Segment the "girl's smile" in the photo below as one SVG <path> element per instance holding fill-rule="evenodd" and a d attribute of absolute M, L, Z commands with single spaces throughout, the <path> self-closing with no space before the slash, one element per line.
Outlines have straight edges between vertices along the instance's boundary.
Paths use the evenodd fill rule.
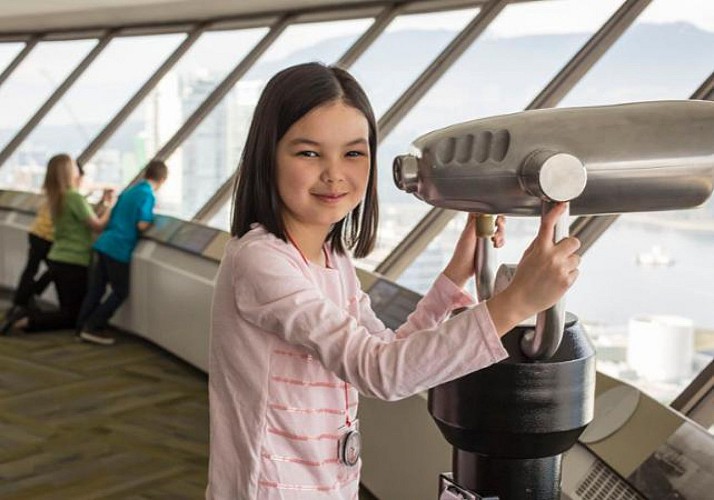
<path fill-rule="evenodd" d="M 326 203 L 331 204 L 338 202 L 344 198 L 349 193 L 324 193 L 326 194 L 318 193 L 311 193 L 315 196 L 321 201 Z"/>

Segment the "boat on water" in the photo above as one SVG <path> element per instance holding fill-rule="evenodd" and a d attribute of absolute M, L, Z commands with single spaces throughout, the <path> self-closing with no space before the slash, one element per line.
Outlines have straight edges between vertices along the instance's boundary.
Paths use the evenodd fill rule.
<path fill-rule="evenodd" d="M 637 254 L 636 261 L 638 265 L 650 267 L 659 267 L 672 266 L 674 263 L 674 259 L 672 259 L 660 245 L 654 245 L 647 251 L 641 252 Z"/>

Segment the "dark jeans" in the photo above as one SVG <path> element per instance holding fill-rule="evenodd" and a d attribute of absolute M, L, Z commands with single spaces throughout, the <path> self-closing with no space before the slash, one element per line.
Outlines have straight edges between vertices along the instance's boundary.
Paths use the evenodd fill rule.
<path fill-rule="evenodd" d="M 95 251 L 92 268 L 90 274 L 88 291 L 81 308 L 76 326 L 78 330 L 93 332 L 106 328 L 109 320 L 124 301 L 129 294 L 130 264 L 118 261 L 101 252 Z M 111 292 L 102 302 L 107 286 L 111 286 Z"/>
<path fill-rule="evenodd" d="M 27 307 L 31 298 L 35 295 L 40 295 L 47 287 L 51 281 L 51 276 L 49 271 L 42 274 L 39 279 L 35 280 L 38 271 L 42 260 L 48 265 L 47 256 L 53 243 L 29 232 L 28 236 L 29 242 L 29 248 L 27 260 L 25 267 L 21 275 L 13 300 L 13 304 L 18 306 Z"/>
<path fill-rule="evenodd" d="M 84 266 L 48 260 L 51 277 L 57 290 L 60 308 L 58 311 L 47 311 L 31 310 L 28 318 L 29 323 L 26 331 L 41 331 L 74 328 L 87 288 L 88 267 Z"/>

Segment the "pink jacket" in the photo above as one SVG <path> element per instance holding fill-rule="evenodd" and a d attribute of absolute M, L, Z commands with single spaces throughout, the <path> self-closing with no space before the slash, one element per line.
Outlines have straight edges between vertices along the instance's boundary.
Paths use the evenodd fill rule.
<path fill-rule="evenodd" d="M 348 468 L 337 460 L 337 441 L 349 411 L 350 422 L 356 418 L 358 393 L 387 400 L 404 398 L 489 365 L 507 357 L 484 304 L 444 322 L 452 309 L 473 304 L 473 299 L 442 275 L 397 332 L 387 329 L 370 308 L 369 298 L 361 289 L 349 257 L 331 254 L 329 269 L 305 262 L 296 248 L 257 225 L 242 238 L 229 241 L 217 277 L 213 301 L 209 368 L 210 428 L 210 453 L 208 499 L 234 500 L 275 499 L 357 499 L 360 464 Z"/>

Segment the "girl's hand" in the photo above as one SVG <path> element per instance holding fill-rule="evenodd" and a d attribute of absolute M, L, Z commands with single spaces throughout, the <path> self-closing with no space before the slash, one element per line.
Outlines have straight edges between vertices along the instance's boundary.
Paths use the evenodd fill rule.
<path fill-rule="evenodd" d="M 104 188 L 102 194 L 102 201 L 109 203 L 113 201 L 115 199 L 116 195 L 116 190 L 113 188 Z"/>
<path fill-rule="evenodd" d="M 112 208 L 115 204 L 117 200 L 116 190 L 112 188 L 104 188 L 101 200 L 101 205 L 105 208 Z"/>
<path fill-rule="evenodd" d="M 458 286 L 463 287 L 470 278 L 474 275 L 475 269 L 475 260 L 477 244 L 476 227 L 476 219 L 479 214 L 470 213 L 468 217 L 467 222 L 456 245 L 453 256 L 444 271 L 445 276 Z M 500 215 L 496 218 L 496 230 L 491 239 L 495 248 L 501 248 L 505 243 L 505 218 Z"/>
<path fill-rule="evenodd" d="M 504 291 L 487 301 L 488 308 L 497 331 L 502 335 L 527 318 L 554 305 L 572 285 L 577 278 L 580 256 L 575 253 L 581 245 L 578 239 L 571 237 L 565 238 L 556 244 L 553 243 L 555 225 L 565 209 L 565 203 L 559 203 L 542 218 L 538 235 L 524 253 L 511 283 Z"/>

